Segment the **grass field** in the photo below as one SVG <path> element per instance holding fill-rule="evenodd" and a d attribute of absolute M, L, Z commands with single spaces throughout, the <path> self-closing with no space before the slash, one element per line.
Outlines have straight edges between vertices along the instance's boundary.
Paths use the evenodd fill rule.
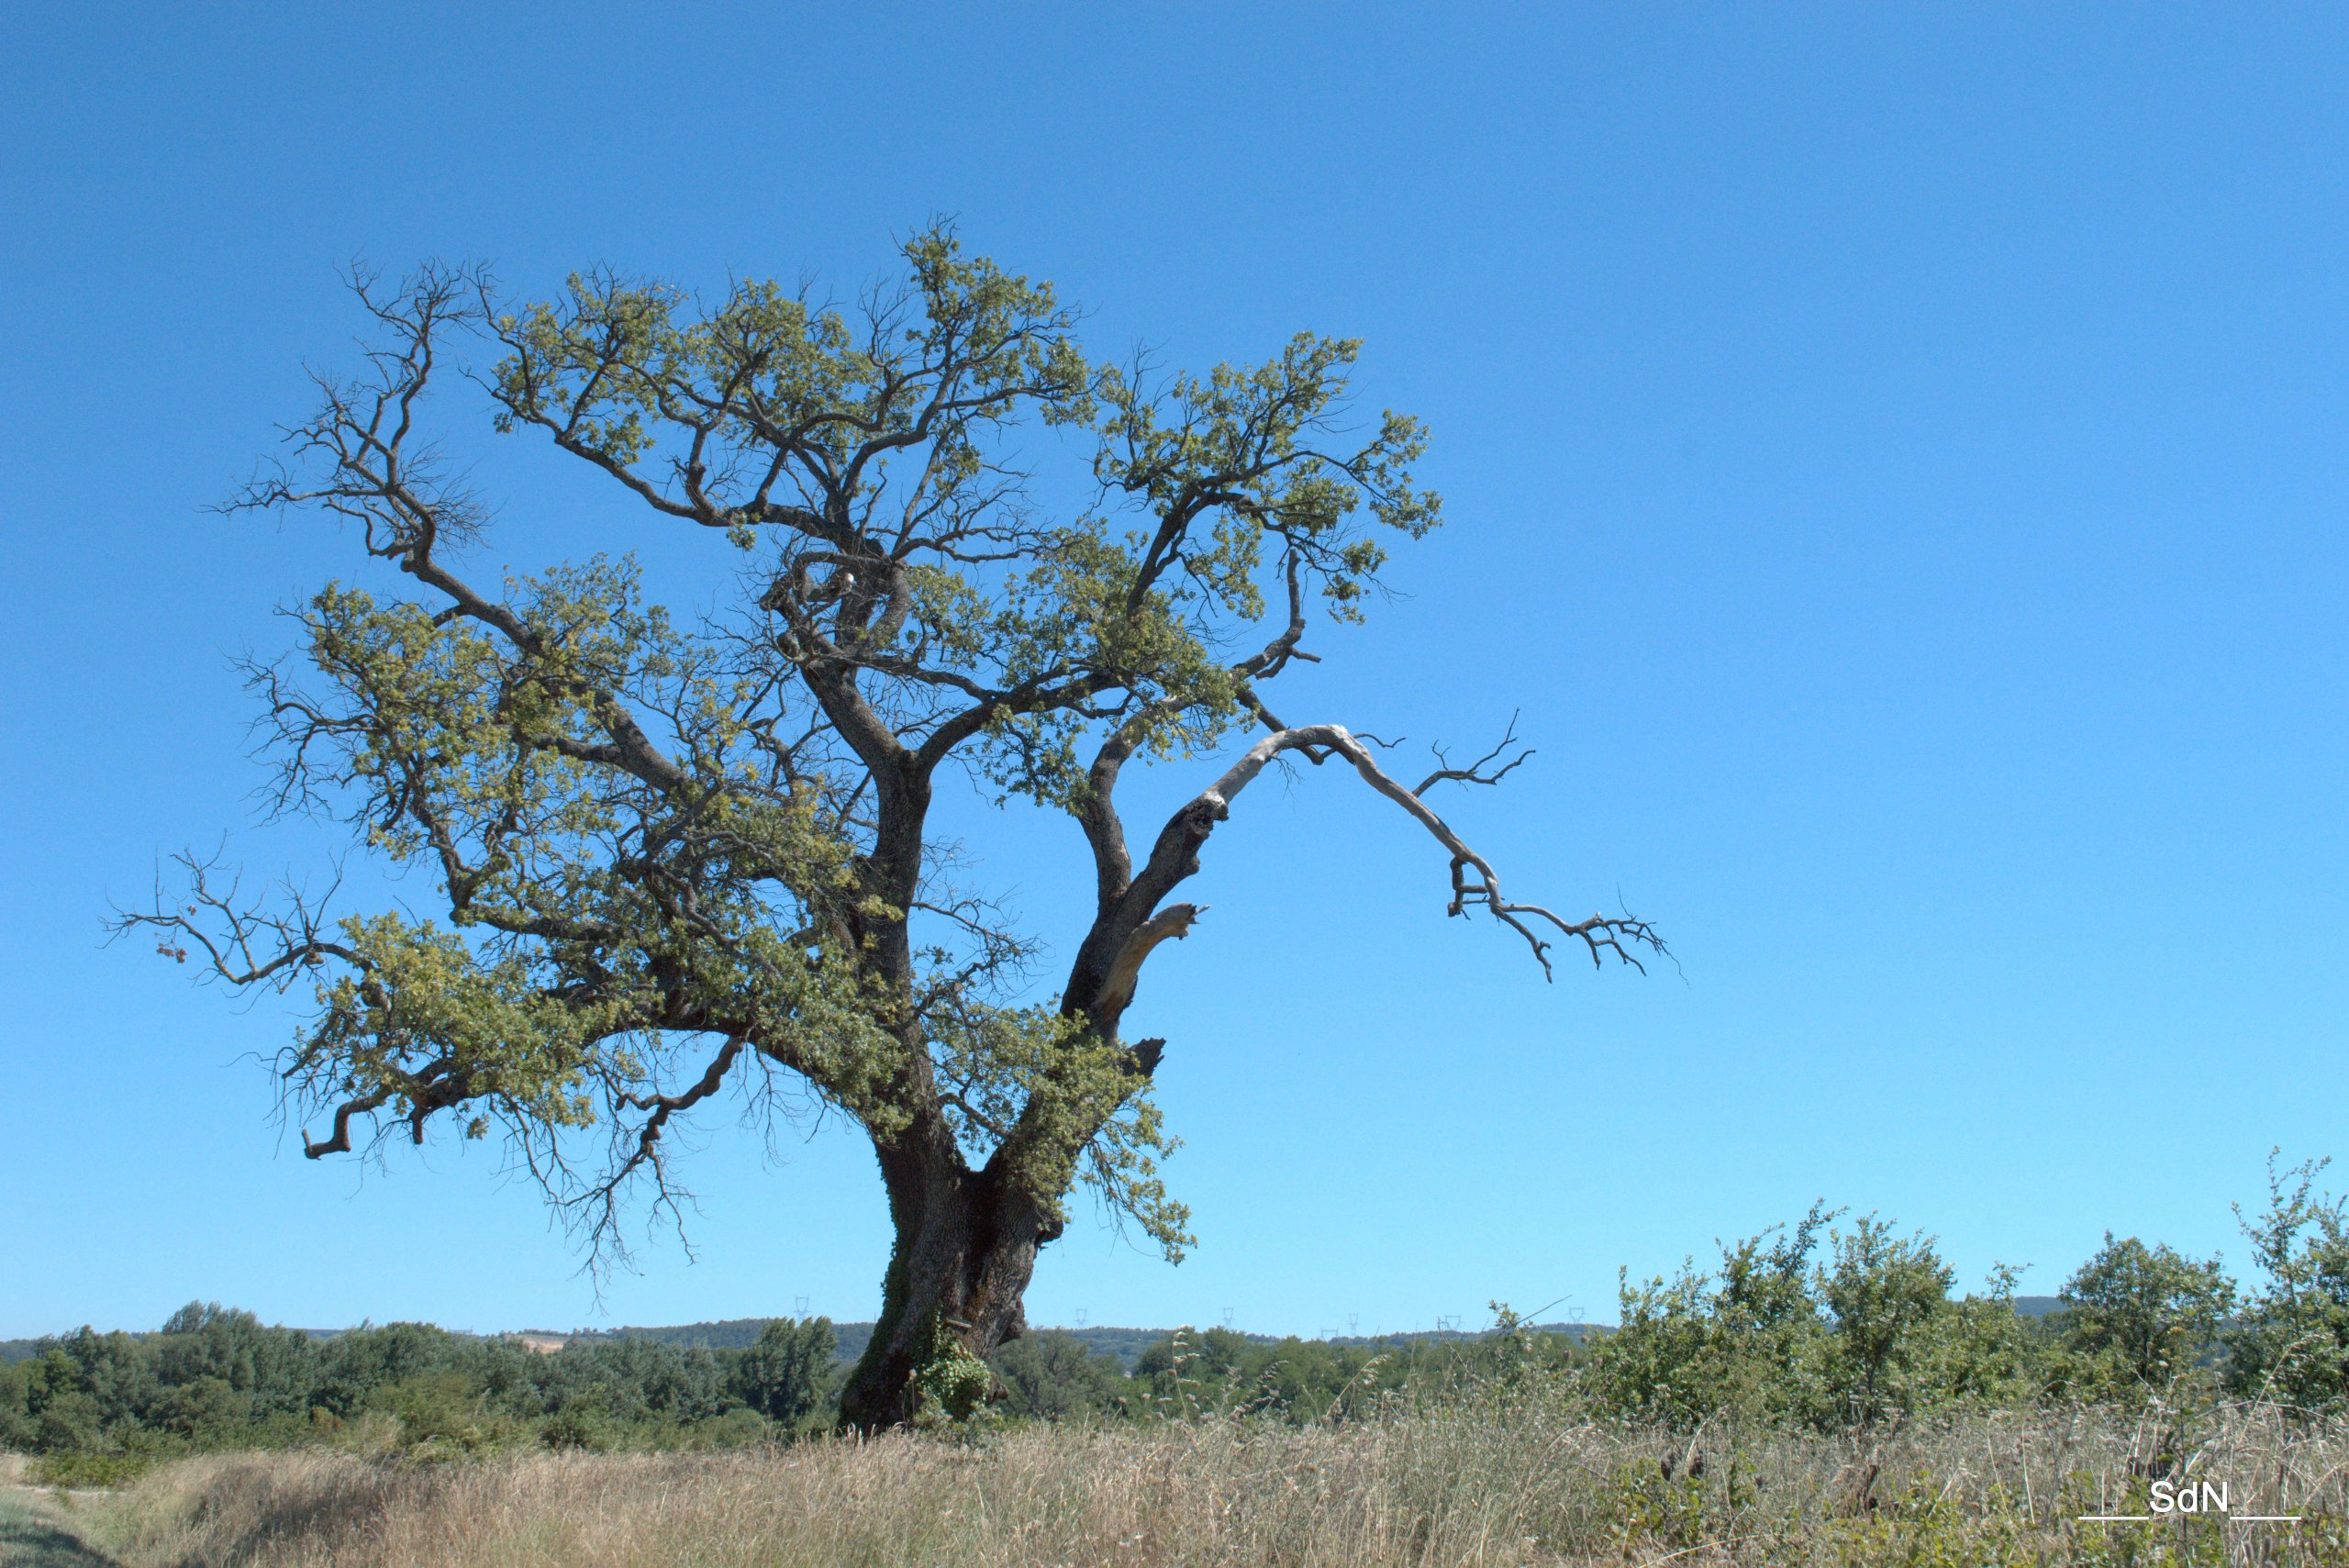
<path fill-rule="evenodd" d="M 2349 1430 L 2295 1429 L 2267 1410 L 2223 1410 L 2173 1440 L 2160 1423 L 2091 1413 L 1991 1416 L 1869 1439 L 1675 1437 L 1601 1428 L 1534 1407 L 1493 1403 L 1338 1426 L 1293 1428 L 1215 1420 L 1101 1431 L 1030 1427 L 964 1443 L 910 1436 L 721 1454 L 523 1454 L 420 1466 L 328 1451 L 209 1456 L 180 1462 L 114 1496 L 13 1505 L 0 1529 L 6 1563 L 60 1568 L 841 1568 L 1218 1565 L 1637 1564 L 1864 1565 L 2349 1563 Z M 2232 1513 L 2300 1514 L 2291 1526 L 2203 1519 L 2086 1525 L 2080 1513 L 2143 1512 L 2149 1468 L 2228 1484 Z"/>
<path fill-rule="evenodd" d="M 113 1559 L 90 1548 L 72 1518 L 63 1515 L 56 1506 L 33 1496 L 0 1495 L 0 1563 L 9 1568 L 112 1568 Z"/>

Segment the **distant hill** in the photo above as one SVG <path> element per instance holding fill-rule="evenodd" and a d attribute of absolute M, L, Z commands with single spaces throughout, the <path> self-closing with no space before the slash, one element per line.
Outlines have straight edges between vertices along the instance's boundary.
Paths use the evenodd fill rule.
<path fill-rule="evenodd" d="M 611 1329 L 575 1329 L 566 1333 L 534 1329 L 521 1331 L 533 1336 L 547 1334 L 570 1340 L 586 1342 L 631 1339 L 681 1346 L 714 1349 L 742 1349 L 751 1345 L 773 1318 L 751 1318 L 737 1319 L 706 1321 L 684 1325 L 648 1327 L 628 1326 Z"/>
<path fill-rule="evenodd" d="M 629 1326 L 608 1329 L 518 1330 L 517 1335 L 549 1349 L 551 1342 L 592 1343 L 632 1339 L 690 1347 L 726 1350 L 748 1348 L 774 1318 L 751 1318 L 666 1326 Z M 1089 1326 L 1035 1329 L 1066 1336 L 1099 1353 L 1114 1356 L 1129 1371 L 1145 1349 L 1174 1331 L 1171 1329 Z M 1331 1338 L 1330 1344 L 1353 1346 L 1436 1340 L 1472 1340 L 1485 1337 L 1490 1330 L 1426 1330 L 1375 1336 L 1343 1335 Z M 874 1326 L 868 1321 L 835 1324 L 837 1353 L 843 1362 L 852 1362 L 863 1353 Z M 2021 1296 L 2013 1299 L 2017 1314 L 2037 1320 L 2060 1310 L 2060 1298 L 2049 1296 Z M 1609 1325 L 1553 1322 L 1531 1326 L 1533 1332 L 1564 1335 L 1578 1343 Z M 37 1339 L 0 1340 L 0 1363 L 21 1362 L 36 1355 L 42 1341 Z M 1276 1342 L 1282 1336 L 1243 1332 L 1244 1339 L 1262 1343 Z M 313 1338 L 332 1338 L 345 1329 L 309 1329 Z"/>
<path fill-rule="evenodd" d="M 688 1347 L 737 1350 L 752 1344 L 772 1318 L 759 1318 L 652 1327 L 629 1326 L 612 1329 L 584 1329 L 553 1337 L 584 1343 L 635 1339 Z M 1130 1369 L 1143 1350 L 1171 1333 L 1173 1329 L 1104 1326 L 1037 1329 L 1041 1332 L 1063 1333 L 1098 1353 L 1112 1355 Z M 872 1322 L 846 1322 L 834 1324 L 839 1358 L 851 1363 L 863 1355 L 874 1327 Z M 1249 1334 L 1249 1339 L 1268 1342 L 1277 1337 Z M 525 1330 L 533 1339 L 546 1330 Z"/>
<path fill-rule="evenodd" d="M 579 1330 L 565 1336 L 535 1329 L 522 1331 L 532 1339 L 546 1336 L 583 1343 L 636 1339 L 688 1347 L 737 1350 L 753 1343 L 771 1318 L 746 1318 L 657 1327 L 629 1326 L 612 1329 Z M 1144 1350 L 1175 1331 L 1172 1329 L 1110 1326 L 1042 1327 L 1031 1331 L 1061 1335 L 1082 1343 L 1096 1353 L 1110 1355 L 1130 1371 Z M 1490 1330 L 1435 1330 L 1379 1336 L 1337 1336 L 1330 1343 L 1354 1346 L 1426 1340 L 1469 1340 L 1484 1337 Z M 843 1362 L 853 1362 L 863 1355 L 874 1326 L 868 1321 L 835 1324 L 838 1354 Z M 1531 1326 L 1534 1332 L 1564 1334 L 1578 1341 L 1601 1325 L 1553 1323 Z M 1275 1343 L 1283 1337 L 1241 1331 L 1242 1338 L 1257 1343 Z"/>

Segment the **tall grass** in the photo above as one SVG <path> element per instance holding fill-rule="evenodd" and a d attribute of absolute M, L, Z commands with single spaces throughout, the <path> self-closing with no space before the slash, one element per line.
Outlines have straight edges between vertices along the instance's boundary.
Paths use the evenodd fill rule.
<path fill-rule="evenodd" d="M 325 1451 L 188 1459 L 148 1477 L 123 1496 L 78 1508 L 84 1531 L 128 1568 L 845 1568 L 1219 1565 L 1738 1564 L 2349 1563 L 2349 1428 L 2293 1423 L 2271 1407 L 2221 1407 L 2179 1429 L 2154 1418 L 2091 1411 L 1982 1416 L 1847 1439 L 1702 1431 L 1693 1437 L 1597 1425 L 1535 1398 L 1487 1397 L 1304 1429 L 1225 1418 L 1097 1430 L 1032 1426 L 967 1443 L 908 1435 L 719 1454 L 523 1455 L 423 1466 Z M 2084 1512 L 2140 1512 L 2153 1474 L 2227 1482 L 2234 1513 L 2301 1513 L 2295 1527 L 2200 1520 L 2118 1525 L 2080 1524 Z"/>

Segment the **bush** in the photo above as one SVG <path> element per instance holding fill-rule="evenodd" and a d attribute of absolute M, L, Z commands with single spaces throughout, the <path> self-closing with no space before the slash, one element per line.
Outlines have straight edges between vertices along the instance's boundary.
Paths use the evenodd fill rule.
<path fill-rule="evenodd" d="M 133 1482 L 155 1462 L 156 1455 L 140 1452 L 106 1452 L 72 1451 L 46 1453 L 36 1460 L 29 1473 L 37 1485 L 74 1488 L 117 1488 Z"/>
<path fill-rule="evenodd" d="M 1720 1418 L 1742 1426 L 1807 1425 L 1824 1431 L 1873 1428 L 1896 1414 L 2031 1403 L 2046 1385 L 2049 1356 L 2045 1339 L 2012 1309 L 2013 1271 L 1997 1270 L 1985 1294 L 1951 1299 L 1951 1273 L 1925 1235 L 1902 1236 L 1872 1214 L 1828 1235 L 1831 1256 L 1819 1266 L 1808 1262 L 1832 1214 L 1816 1205 L 1796 1228 L 1723 1246 L 1718 1273 L 1700 1272 L 1689 1262 L 1674 1280 L 1622 1286 L 1620 1328 L 1593 1343 L 1579 1380 L 1584 1394 L 1601 1414 L 1686 1431 Z"/>
<path fill-rule="evenodd" d="M 34 1447 L 37 1451 L 47 1453 L 97 1449 L 104 1441 L 103 1410 L 95 1398 L 75 1389 L 49 1395 L 34 1418 Z"/>
<path fill-rule="evenodd" d="M 547 1449 L 605 1452 L 616 1445 L 616 1430 L 607 1412 L 597 1402 L 582 1399 L 540 1420 L 538 1430 L 539 1441 Z"/>
<path fill-rule="evenodd" d="M 2314 1182 L 2328 1162 L 2313 1161 L 2279 1172 L 2270 1155 L 2268 1207 L 2259 1218 L 2241 1221 L 2265 1278 L 2227 1339 L 2229 1359 L 2224 1378 L 2231 1392 L 2253 1397 L 2270 1397 L 2310 1410 L 2337 1407 L 2349 1391 L 2349 1202 L 2317 1191 Z"/>
<path fill-rule="evenodd" d="M 2070 1358 L 2061 1372 L 2067 1390 L 2083 1398 L 2132 1401 L 2172 1391 L 2180 1379 L 2191 1376 L 2233 1308 L 2237 1289 L 2216 1258 L 2203 1262 L 2186 1257 L 2165 1245 L 2148 1246 L 2134 1237 L 2117 1241 L 2108 1230 L 2102 1247 L 2065 1284 L 2057 1326 Z"/>
<path fill-rule="evenodd" d="M 506 1412 L 495 1408 L 461 1373 L 451 1370 L 409 1379 L 385 1391 L 383 1407 L 400 1420 L 400 1442 L 416 1458 L 475 1456 L 514 1441 L 521 1434 L 521 1424 Z"/>

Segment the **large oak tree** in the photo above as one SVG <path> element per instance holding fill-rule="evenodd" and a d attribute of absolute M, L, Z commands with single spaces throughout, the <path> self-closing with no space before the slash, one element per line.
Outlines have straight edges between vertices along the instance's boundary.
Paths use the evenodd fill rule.
<path fill-rule="evenodd" d="M 189 859 L 190 886 L 123 918 L 239 989 L 311 987 L 316 1004 L 281 1073 L 312 1159 L 426 1135 L 442 1113 L 470 1138 L 498 1134 L 603 1251 L 631 1191 L 674 1205 L 667 1138 L 682 1116 L 734 1084 L 760 1095 L 796 1079 L 870 1136 L 896 1229 L 877 1329 L 844 1394 L 842 1418 L 866 1429 L 969 1407 L 987 1385 L 982 1356 L 1023 1330 L 1022 1293 L 1081 1182 L 1174 1256 L 1190 1240 L 1153 1162 L 1167 1142 L 1149 1095 L 1163 1046 L 1119 1029 L 1152 950 L 1191 929 L 1198 910 L 1174 898 L 1252 780 L 1284 758 L 1336 764 L 1421 825 L 1449 869 L 1448 912 L 1493 917 L 1549 969 L 1554 942 L 1628 960 L 1656 934 L 1628 916 L 1570 919 L 1505 895 L 1494 869 L 1426 801 L 1440 784 L 1492 781 L 1523 755 L 1509 746 L 1408 784 L 1386 771 L 1378 743 L 1342 726 L 1276 717 L 1266 689 L 1298 660 L 1315 607 L 1351 621 L 1378 587 L 1386 548 L 1432 528 L 1440 505 L 1410 478 L 1422 430 L 1397 413 L 1350 432 L 1343 404 L 1355 343 L 1300 334 L 1264 364 L 1163 377 L 1088 360 L 1052 290 L 963 254 L 950 231 L 929 229 L 904 245 L 905 275 L 842 310 L 761 281 L 707 303 L 668 284 L 595 272 L 547 303 L 507 305 L 475 272 L 430 267 L 395 288 L 359 281 L 377 337 L 356 379 L 318 378 L 319 406 L 237 506 L 338 513 L 408 585 L 393 596 L 336 583 L 299 606 L 300 656 L 251 672 L 277 766 L 276 800 L 340 818 L 372 855 L 430 873 L 446 917 L 337 913 L 291 892 L 248 901 L 214 862 Z M 470 345 L 499 429 L 539 437 L 609 479 L 654 525 L 711 531 L 740 552 L 738 601 L 691 624 L 646 601 L 633 561 L 599 558 L 491 584 L 461 568 L 490 518 L 429 457 L 424 395 Z M 1022 1004 L 1041 941 L 964 885 L 931 820 L 941 780 L 1063 812 L 1091 851 L 1096 899 L 1055 1001 Z M 1137 840 L 1118 810 L 1123 770 L 1238 749 L 1209 783 Z M 1082 481 L 1049 489 L 1022 462 L 1058 455 Z"/>

